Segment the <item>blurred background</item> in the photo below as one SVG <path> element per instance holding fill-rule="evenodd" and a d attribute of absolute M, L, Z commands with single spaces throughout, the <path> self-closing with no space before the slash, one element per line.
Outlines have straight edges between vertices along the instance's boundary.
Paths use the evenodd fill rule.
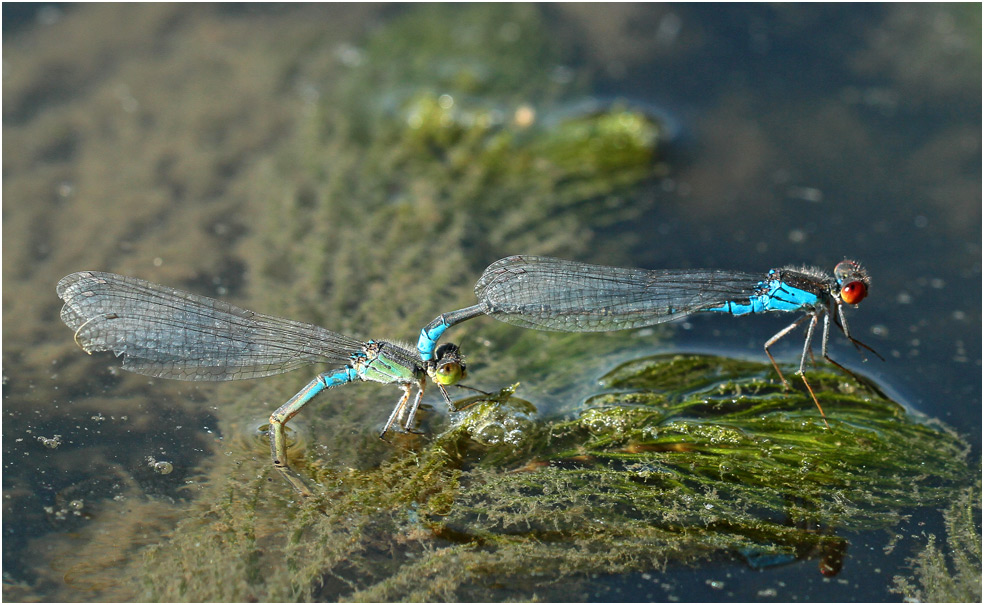
<path fill-rule="evenodd" d="M 110 355 L 85 356 L 58 317 L 57 280 L 85 268 L 128 274 L 358 336 L 415 341 L 419 329 L 438 314 L 473 303 L 472 285 L 486 265 L 509 254 L 545 254 L 599 263 L 650 268 L 708 267 L 763 272 L 786 264 L 831 268 L 844 257 L 860 261 L 873 277 L 869 298 L 848 313 L 852 332 L 887 359 L 863 362 L 848 342 L 834 336 L 831 355 L 913 412 L 944 422 L 970 443 L 979 476 L 981 423 L 981 5 L 412 5 L 29 5 L 3 4 L 3 596 L 11 600 L 97 600 L 127 596 L 108 591 L 110 570 L 139 559 L 182 519 L 217 459 L 243 447 L 261 468 L 269 459 L 253 433 L 273 409 L 311 378 L 301 374 L 226 386 L 177 383 L 123 373 Z M 625 358 L 662 350 L 698 351 L 761 360 L 763 343 L 792 317 L 697 317 L 675 324 L 666 341 L 635 337 L 615 355 L 561 370 L 563 389 L 507 347 L 520 331 L 482 318 L 448 332 L 469 357 L 473 385 L 493 390 L 517 380 L 540 413 L 574 411 L 600 375 Z M 567 600 L 795 600 L 882 600 L 914 547 L 887 533 L 833 581 L 788 567 L 756 572 L 751 582 L 736 581 L 740 566 L 665 569 L 657 583 L 646 574 L 604 575 Z M 331 431 L 334 463 L 359 466 L 350 434 L 370 434 L 385 419 L 394 390 L 358 385 L 302 414 L 318 444 Z M 801 341 L 794 337 L 776 350 L 784 361 L 796 360 Z"/>

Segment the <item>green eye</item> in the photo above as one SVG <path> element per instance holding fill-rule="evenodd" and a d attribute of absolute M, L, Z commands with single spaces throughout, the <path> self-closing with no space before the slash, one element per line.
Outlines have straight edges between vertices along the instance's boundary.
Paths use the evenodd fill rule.
<path fill-rule="evenodd" d="M 435 370 L 432 378 L 437 383 L 446 386 L 455 384 L 464 377 L 464 370 L 460 362 L 454 361 L 439 364 Z"/>

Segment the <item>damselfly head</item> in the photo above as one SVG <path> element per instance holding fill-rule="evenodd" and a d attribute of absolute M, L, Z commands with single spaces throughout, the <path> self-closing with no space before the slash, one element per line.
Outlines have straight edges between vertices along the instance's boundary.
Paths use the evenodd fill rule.
<path fill-rule="evenodd" d="M 435 383 L 445 386 L 454 385 L 466 377 L 467 373 L 465 363 L 458 346 L 452 343 L 445 343 L 438 347 L 435 353 L 437 360 L 428 372 Z"/>
<path fill-rule="evenodd" d="M 855 305 L 859 303 L 867 296 L 870 280 L 866 271 L 856 261 L 844 260 L 835 266 L 834 275 L 839 287 L 838 295 L 844 303 Z"/>

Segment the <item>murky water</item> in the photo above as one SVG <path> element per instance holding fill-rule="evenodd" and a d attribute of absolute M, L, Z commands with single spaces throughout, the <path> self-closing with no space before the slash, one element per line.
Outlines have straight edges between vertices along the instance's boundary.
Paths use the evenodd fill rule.
<path fill-rule="evenodd" d="M 122 372 L 111 355 L 85 356 L 59 319 L 54 284 L 67 272 L 94 269 L 126 273 L 361 336 L 410 339 L 434 315 L 472 303 L 471 284 L 488 262 L 521 251 L 643 267 L 717 267 L 756 271 L 789 264 L 831 268 L 845 256 L 862 262 L 874 278 L 870 297 L 848 315 L 853 332 L 887 359 L 863 361 L 844 339 L 832 340 L 832 355 L 909 409 L 952 425 L 971 445 L 970 462 L 979 468 L 981 436 L 981 19 L 978 5 L 791 6 L 581 5 L 442 12 L 428 7 L 302 6 L 251 8 L 103 4 L 29 10 L 4 5 L 3 357 L 4 598 L 8 600 L 115 600 L 153 593 L 152 574 L 171 571 L 174 551 L 206 535 L 230 549 L 246 542 L 240 598 L 440 598 L 441 592 L 390 594 L 383 589 L 421 571 L 395 567 L 391 579 L 363 587 L 361 565 L 384 559 L 391 535 L 386 524 L 351 529 L 379 551 L 324 573 L 318 587 L 271 592 L 262 574 L 303 575 L 303 560 L 266 561 L 262 552 L 333 554 L 283 537 L 280 517 L 303 518 L 279 479 L 258 481 L 269 469 L 267 445 L 253 434 L 271 410 L 310 379 L 306 374 L 215 386 L 155 380 Z M 925 545 L 924 533 L 944 534 L 941 514 L 926 512 L 892 529 L 852 533 L 841 573 L 829 578 L 817 572 L 815 557 L 759 569 L 730 559 L 578 575 L 576 594 L 486 586 L 499 599 L 548 594 L 557 600 L 886 600 L 895 575 L 912 576 L 906 561 Z M 475 385 L 490 390 L 521 381 L 519 394 L 544 415 L 576 411 L 604 372 L 656 349 L 713 352 L 761 362 L 763 342 L 792 319 L 694 317 L 666 332 L 570 337 L 527 333 L 479 318 L 447 335 L 464 343 Z M 390 388 L 353 384 L 297 418 L 299 433 L 329 469 L 372 469 L 394 463 L 393 446 L 373 437 L 399 392 Z M 655 119 L 662 127 L 654 158 L 639 137 L 620 147 L 601 147 L 598 114 L 606 113 Z M 256 490 L 254 535 L 240 536 L 215 493 L 218 476 Z M 136 583 L 120 575 L 157 564 Z M 477 598 L 474 585 L 443 598 Z M 791 361 L 800 347 L 792 341 L 778 350 Z M 440 431 L 445 419 L 434 413 L 427 426 Z M 226 503 L 244 498 L 230 487 Z M 470 552 L 453 550 L 464 566 Z"/>

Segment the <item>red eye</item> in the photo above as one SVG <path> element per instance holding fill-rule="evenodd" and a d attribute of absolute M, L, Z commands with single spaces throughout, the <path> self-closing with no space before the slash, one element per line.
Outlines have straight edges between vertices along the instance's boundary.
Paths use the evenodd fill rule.
<path fill-rule="evenodd" d="M 848 304 L 857 304 L 867 296 L 867 288 L 863 282 L 859 281 L 852 281 L 842 287 L 840 294 L 841 299 Z"/>

